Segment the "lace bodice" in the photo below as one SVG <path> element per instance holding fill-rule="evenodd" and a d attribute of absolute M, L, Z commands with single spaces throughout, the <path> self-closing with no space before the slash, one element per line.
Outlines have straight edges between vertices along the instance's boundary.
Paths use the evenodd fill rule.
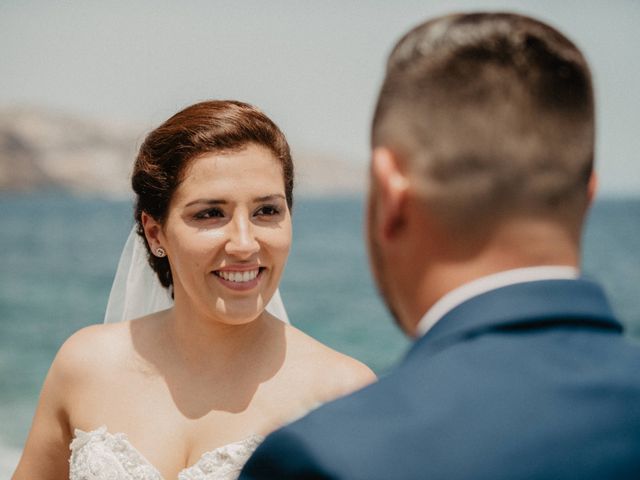
<path fill-rule="evenodd" d="M 112 434 L 103 426 L 87 433 L 76 428 L 73 441 L 70 445 L 71 452 L 70 463 L 70 480 L 164 480 L 160 474 L 128 440 L 126 435 L 122 433 Z M 253 435 L 247 438 L 215 449 L 206 453 L 193 465 L 179 472 L 178 480 L 236 480 L 242 468 L 252 453 L 264 438 L 258 435 Z"/>

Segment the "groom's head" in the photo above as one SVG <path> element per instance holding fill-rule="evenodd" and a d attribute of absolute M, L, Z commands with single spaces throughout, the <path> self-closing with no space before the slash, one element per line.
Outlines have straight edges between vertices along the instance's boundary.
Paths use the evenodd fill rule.
<path fill-rule="evenodd" d="M 510 14 L 462 14 L 438 18 L 417 26 L 402 38 L 391 53 L 372 125 L 372 176 L 369 211 L 369 236 L 373 268 L 380 288 L 401 326 L 411 334 L 418 319 L 440 296 L 460 284 L 494 271 L 528 265 L 577 263 L 580 232 L 593 187 L 592 172 L 594 145 L 594 107 L 591 77 L 585 59 L 575 45 L 556 30 L 531 18 Z"/>

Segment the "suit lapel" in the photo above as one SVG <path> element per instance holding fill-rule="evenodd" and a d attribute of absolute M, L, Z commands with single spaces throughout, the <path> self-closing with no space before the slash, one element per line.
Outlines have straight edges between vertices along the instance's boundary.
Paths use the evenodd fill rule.
<path fill-rule="evenodd" d="M 447 346 L 491 331 L 509 329 L 523 329 L 564 324 L 572 324 L 623 331 L 622 326 L 615 318 L 603 291 L 598 285 L 590 281 L 581 280 L 549 280 L 521 283 L 500 288 L 474 297 L 454 308 L 438 321 L 431 330 L 414 344 L 407 356 L 407 360 L 419 351 L 432 354 Z"/>

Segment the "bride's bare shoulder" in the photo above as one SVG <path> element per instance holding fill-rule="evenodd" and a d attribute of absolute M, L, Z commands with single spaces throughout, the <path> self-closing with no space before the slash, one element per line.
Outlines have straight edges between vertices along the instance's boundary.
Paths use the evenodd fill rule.
<path fill-rule="evenodd" d="M 96 373 L 112 364 L 123 350 L 125 350 L 129 341 L 129 329 L 128 322 L 113 324 L 98 324 L 82 328 L 73 334 L 63 343 L 56 356 L 51 368 L 58 373 L 64 375 L 67 380 L 72 381 L 76 376 L 83 377 L 87 371 Z"/>
<path fill-rule="evenodd" d="M 372 370 L 366 365 L 356 359 L 339 352 L 316 340 L 295 327 L 288 325 L 286 329 L 287 335 L 287 346 L 288 350 L 287 357 L 291 368 L 304 372 L 304 376 L 323 389 L 329 398 L 344 395 L 367 385 L 375 381 L 376 377 Z"/>
<path fill-rule="evenodd" d="M 127 361 L 134 349 L 133 342 L 142 343 L 149 337 L 153 337 L 157 332 L 166 312 L 158 312 L 133 320 L 115 323 L 90 325 L 77 331 L 66 340 L 60 349 L 54 361 L 72 368 L 82 365 L 88 368 L 109 366 L 113 362 Z"/>

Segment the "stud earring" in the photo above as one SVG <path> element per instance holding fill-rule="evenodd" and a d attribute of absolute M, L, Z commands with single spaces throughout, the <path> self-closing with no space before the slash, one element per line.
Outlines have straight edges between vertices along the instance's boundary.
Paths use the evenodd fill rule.
<path fill-rule="evenodd" d="M 161 258 L 166 256 L 166 251 L 161 247 L 159 247 L 155 249 L 155 252 L 156 256 Z"/>

